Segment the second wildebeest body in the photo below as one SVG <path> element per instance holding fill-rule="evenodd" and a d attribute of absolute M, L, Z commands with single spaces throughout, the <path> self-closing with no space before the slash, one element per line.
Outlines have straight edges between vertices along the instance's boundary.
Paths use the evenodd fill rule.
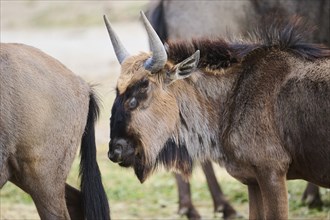
<path fill-rule="evenodd" d="M 163 165 L 168 169 L 173 169 L 189 176 L 192 171 L 192 161 L 210 159 L 224 164 L 227 171 L 234 177 L 248 186 L 249 198 L 250 219 L 288 219 L 288 207 L 286 179 L 303 179 L 325 187 L 330 187 L 330 115 L 330 77 L 329 73 L 330 51 L 323 46 L 306 43 L 302 37 L 305 31 L 309 31 L 297 17 L 289 22 L 274 21 L 272 25 L 257 31 L 253 39 L 235 43 L 222 40 L 195 40 L 191 42 L 174 42 L 169 44 L 167 52 L 146 18 L 141 14 L 151 43 L 152 53 L 144 53 L 134 56 L 128 54 L 106 20 L 116 54 L 122 68 L 117 84 L 117 95 L 112 109 L 111 124 L 111 137 L 109 155 L 111 160 L 123 166 L 133 166 L 137 176 L 142 183 L 159 165 Z"/>
<path fill-rule="evenodd" d="M 79 77 L 74 74 L 58 61 L 35 48 L 21 44 L 1 44 L 0 66 L 1 70 L 0 79 L 1 86 L 0 91 L 1 104 L 0 131 L 0 189 L 9 180 L 31 195 L 41 219 L 84 219 L 84 215 L 88 219 L 109 219 L 109 209 L 107 199 L 101 181 L 100 173 L 97 165 L 94 132 L 94 123 L 98 114 L 98 106 L 91 87 Z M 82 177 L 81 193 L 65 183 L 76 153 L 77 147 L 81 144 L 81 154 L 80 173 Z"/>
<path fill-rule="evenodd" d="M 310 25 L 313 25 L 316 29 L 308 33 L 306 37 L 309 42 L 319 43 L 323 43 L 330 46 L 330 31 L 329 27 L 330 15 L 330 1 L 324 0 L 317 0 L 313 1 L 307 0 L 298 1 L 274 0 L 271 1 L 267 0 L 233 1 L 210 1 L 206 2 L 194 1 L 161 1 L 152 1 L 148 7 L 148 18 L 162 41 L 166 42 L 174 39 L 187 40 L 198 37 L 216 37 L 230 35 L 247 35 L 257 27 L 262 25 L 267 22 L 269 14 L 273 14 L 274 17 L 288 17 L 294 15 L 298 15 L 303 17 L 308 20 Z M 313 184 L 309 183 L 303 194 L 302 199 L 311 207 L 321 207 L 322 203 L 318 187 Z M 183 204 L 188 204 L 192 213 L 189 213 L 189 208 L 187 214 L 194 216 L 197 212 L 189 199 L 189 202 L 183 201 Z M 215 212 L 218 207 L 223 207 L 222 204 L 227 202 L 220 199 L 214 201 Z M 184 186 L 185 183 L 178 179 L 179 187 L 179 191 L 186 191 L 189 186 Z M 225 205 L 229 210 L 224 209 L 224 216 L 232 212 L 232 207 Z M 217 186 L 216 178 L 209 186 Z M 218 195 L 212 195 L 213 199 Z M 186 207 L 180 203 L 180 207 Z M 184 198 L 190 198 L 190 195 Z"/>
<path fill-rule="evenodd" d="M 236 1 L 167 1 L 161 0 L 159 1 L 152 1 L 148 7 L 150 22 L 156 26 L 156 30 L 161 39 L 190 39 L 196 37 L 202 37 L 207 36 L 218 37 L 219 35 L 226 36 L 227 34 L 242 35 L 247 35 L 258 26 L 263 23 L 265 18 L 272 14 L 279 17 L 288 17 L 293 15 L 297 15 L 308 19 L 309 24 L 316 27 L 315 31 L 308 33 L 306 40 L 316 43 L 322 43 L 330 46 L 330 31 L 329 27 L 330 23 L 330 0 L 294 0 L 290 1 L 284 0 L 258 0 Z"/>

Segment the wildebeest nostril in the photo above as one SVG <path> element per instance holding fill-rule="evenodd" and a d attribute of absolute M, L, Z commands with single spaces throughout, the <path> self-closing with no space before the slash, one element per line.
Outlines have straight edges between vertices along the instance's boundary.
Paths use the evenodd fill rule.
<path fill-rule="evenodd" d="M 122 158 L 122 151 L 121 147 L 119 148 L 117 148 L 112 151 L 109 151 L 108 154 L 109 159 L 114 162 L 121 162 Z"/>
<path fill-rule="evenodd" d="M 121 143 L 117 143 L 116 145 L 115 143 L 114 150 L 115 152 L 117 149 L 117 152 L 120 148 L 120 150 L 123 149 L 123 145 Z"/>
<path fill-rule="evenodd" d="M 121 139 L 119 139 L 110 144 L 110 149 L 108 153 L 108 156 L 111 161 L 116 162 L 121 162 L 123 158 L 123 151 L 125 148 L 127 144 L 127 142 L 125 140 Z"/>
<path fill-rule="evenodd" d="M 117 159 L 117 160 L 121 160 L 122 154 L 122 149 L 120 148 L 114 150 L 114 155 L 116 155 Z"/>
<path fill-rule="evenodd" d="M 114 149 L 123 149 L 127 148 L 128 144 L 128 142 L 124 139 L 120 139 L 116 141 L 115 141 L 113 145 L 114 145 Z"/>
<path fill-rule="evenodd" d="M 115 139 L 109 143 L 109 149 L 108 156 L 111 161 L 117 163 L 122 163 L 120 162 L 131 160 L 134 155 L 134 148 L 133 148 L 128 140 L 121 138 L 119 139 Z"/>

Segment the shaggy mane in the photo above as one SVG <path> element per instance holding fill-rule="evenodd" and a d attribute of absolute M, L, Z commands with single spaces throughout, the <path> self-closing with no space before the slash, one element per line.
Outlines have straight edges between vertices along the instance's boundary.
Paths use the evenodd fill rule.
<path fill-rule="evenodd" d="M 324 45 L 307 42 L 307 36 L 315 29 L 308 25 L 301 17 L 293 16 L 290 20 L 276 19 L 272 16 L 270 17 L 271 22 L 264 21 L 262 25 L 256 28 L 246 39 L 238 41 L 226 41 L 223 39 L 216 39 L 212 40 L 207 38 L 195 39 L 191 41 L 173 41 L 168 43 L 168 56 L 170 61 L 177 63 L 182 61 L 192 55 L 196 50 L 200 50 L 201 54 L 200 61 L 198 65 L 199 68 L 203 68 L 218 69 L 227 67 L 243 59 L 253 52 L 269 50 L 269 49 L 274 48 L 284 51 L 288 51 L 299 56 L 309 60 L 325 57 L 330 57 L 330 49 Z"/>
<path fill-rule="evenodd" d="M 196 50 L 200 50 L 200 60 L 197 68 L 202 68 L 219 69 L 227 67 L 232 63 L 238 62 L 235 54 L 233 48 L 231 48 L 227 42 L 222 39 L 213 40 L 205 38 L 200 39 L 193 39 L 191 42 L 187 41 L 174 41 L 168 43 L 168 59 L 174 63 L 178 63 L 191 56 Z"/>

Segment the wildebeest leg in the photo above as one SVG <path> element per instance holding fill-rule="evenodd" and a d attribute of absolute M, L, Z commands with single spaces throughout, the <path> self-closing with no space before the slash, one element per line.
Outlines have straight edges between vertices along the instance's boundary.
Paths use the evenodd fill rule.
<path fill-rule="evenodd" d="M 66 206 L 66 202 L 62 192 L 58 194 L 60 195 L 54 197 L 49 195 L 46 203 L 45 200 L 39 200 L 39 198 L 36 198 L 35 193 L 31 193 L 37 209 L 41 219 L 48 219 L 46 220 L 53 219 L 66 219 L 64 220 L 70 219 L 70 216 L 68 210 Z M 53 199 L 53 201 L 49 201 Z M 63 188 L 64 190 L 64 185 Z"/>
<path fill-rule="evenodd" d="M 62 152 L 64 154 L 55 156 L 51 155 L 43 155 L 43 158 L 35 157 L 36 153 L 34 152 L 27 152 L 30 153 L 27 161 L 26 159 L 27 155 L 18 155 L 10 161 L 10 165 L 12 173 L 10 180 L 12 182 L 29 194 L 30 194 L 35 204 L 41 220 L 70 219 L 70 216 L 67 207 L 65 197 L 65 182 L 75 155 L 69 151 L 75 151 L 77 147 L 68 147 L 67 150 Z M 36 146 L 31 149 L 48 149 L 56 146 L 50 145 L 47 147 L 40 147 Z"/>
<path fill-rule="evenodd" d="M 9 177 L 9 171 L 8 173 L 7 169 L 3 169 L 3 167 L 0 171 L 1 172 L 0 175 L 0 189 L 2 188 L 4 184 L 8 181 Z"/>
<path fill-rule="evenodd" d="M 214 205 L 214 211 L 217 212 L 223 212 L 223 216 L 225 219 L 233 217 L 237 215 L 236 211 L 235 210 L 229 203 L 226 199 L 222 191 L 220 186 L 217 181 L 211 161 L 207 160 L 201 164 L 204 174 L 205 174 L 209 189 L 210 190 Z"/>
<path fill-rule="evenodd" d="M 261 197 L 261 192 L 259 187 L 258 184 L 251 184 L 249 185 L 248 186 L 249 205 L 249 219 L 262 219 L 264 218 L 262 196 Z"/>
<path fill-rule="evenodd" d="M 8 148 L 9 148 L 8 144 L 5 140 L 5 136 L 0 134 L 0 190 L 4 184 L 9 180 L 10 174 L 8 163 L 9 157 L 8 159 L 8 154 L 6 150 Z"/>
<path fill-rule="evenodd" d="M 9 168 L 7 163 L 7 159 L 3 158 L 1 158 L 0 165 L 0 189 L 2 188 L 5 183 L 9 180 L 10 174 Z"/>
<path fill-rule="evenodd" d="M 286 179 L 286 175 L 278 173 L 272 170 L 258 170 L 257 172 L 258 176 L 257 179 L 261 192 L 263 204 L 264 212 L 264 219 L 288 219 L 288 201 L 287 194 Z"/>
<path fill-rule="evenodd" d="M 29 194 L 30 194 L 36 206 L 39 215 L 42 220 L 55 220 L 62 219 L 69 220 L 70 216 L 68 211 L 66 205 L 64 194 L 65 185 L 63 183 L 61 189 L 52 187 L 48 187 L 43 184 L 48 184 L 48 180 L 45 182 L 39 182 L 38 187 L 30 187 L 26 185 L 26 182 L 22 183 L 19 179 L 13 178 L 9 180 L 22 189 Z M 55 184 L 58 185 L 60 184 Z"/>
<path fill-rule="evenodd" d="M 308 183 L 306 188 L 304 192 L 302 197 L 302 201 L 308 204 L 309 208 L 321 208 L 323 204 L 323 203 L 320 196 L 319 187 L 311 183 Z"/>
<path fill-rule="evenodd" d="M 179 202 L 179 209 L 178 213 L 181 215 L 185 215 L 191 220 L 201 219 L 201 217 L 198 212 L 195 208 L 192 203 L 191 198 L 190 184 L 183 179 L 181 175 L 174 173 L 176 181 L 178 186 Z"/>
<path fill-rule="evenodd" d="M 3 166 L 0 170 L 0 189 L 2 188 L 4 184 L 8 181 L 10 175 L 9 172 L 8 168 L 5 166 Z"/>
<path fill-rule="evenodd" d="M 70 216 L 66 206 L 65 197 L 65 184 L 63 181 L 62 183 L 58 182 L 55 184 L 56 186 L 49 184 L 49 179 L 45 177 L 44 181 L 36 180 L 35 185 L 31 185 L 31 188 L 27 181 L 23 180 L 23 181 L 16 176 L 9 180 L 22 189 L 29 194 L 30 194 L 36 206 L 39 215 L 42 220 L 56 220 L 61 219 L 69 220 Z M 38 187 L 34 186 L 38 185 Z M 57 180 L 52 180 L 55 181 Z"/>
<path fill-rule="evenodd" d="M 84 220 L 84 212 L 82 204 L 83 199 L 82 198 L 81 192 L 73 187 L 67 184 L 65 186 L 65 195 L 66 203 L 69 213 L 71 220 Z"/>

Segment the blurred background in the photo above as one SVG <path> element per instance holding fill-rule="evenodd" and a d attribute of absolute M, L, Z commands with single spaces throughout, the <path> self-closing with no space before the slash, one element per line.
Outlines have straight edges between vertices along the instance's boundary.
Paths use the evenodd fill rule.
<path fill-rule="evenodd" d="M 139 19 L 139 11 L 147 9 L 149 1 L 59 1 L 39 1 L 31 0 L 17 1 L 1 0 L 1 33 L 0 38 L 2 43 L 14 42 L 27 44 L 38 48 L 57 59 L 78 75 L 95 86 L 96 90 L 102 101 L 101 116 L 96 129 L 98 152 L 98 160 L 103 178 L 103 182 L 109 199 L 112 219 L 186 219 L 186 217 L 178 215 L 178 199 L 176 183 L 171 173 L 160 170 L 142 185 L 135 176 L 133 170 L 122 168 L 110 161 L 107 156 L 109 137 L 109 125 L 110 111 L 115 94 L 115 87 L 120 68 L 112 48 L 107 31 L 104 25 L 102 15 L 107 14 L 114 28 L 125 46 L 132 54 L 148 50 L 147 36 Z M 40 219 L 31 198 L 21 190 L 12 184 L 8 182 L 0 191 L 0 219 Z M 297 180 L 288 182 L 290 209 L 290 219 L 330 219 L 330 192 L 324 188 L 320 190 L 324 205 L 322 209 L 310 209 L 301 202 L 301 197 L 306 185 L 304 181 Z M 216 175 L 227 198 L 244 219 L 248 217 L 247 188 L 227 174 L 225 170 L 214 164 Z M 196 167 L 191 180 L 192 199 L 203 219 L 221 219 L 221 213 L 214 214 L 212 201 L 205 178 L 200 168 Z M 72 167 L 68 182 L 75 187 L 79 187 L 78 172 L 79 159 L 78 155 Z"/>

